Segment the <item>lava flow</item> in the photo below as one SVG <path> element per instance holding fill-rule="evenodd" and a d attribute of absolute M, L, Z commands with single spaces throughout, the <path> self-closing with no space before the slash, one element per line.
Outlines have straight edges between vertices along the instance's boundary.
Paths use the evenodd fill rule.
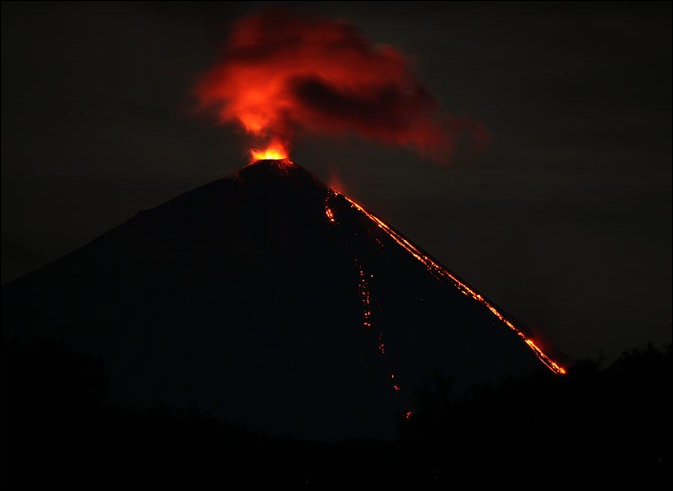
<path fill-rule="evenodd" d="M 355 262 L 357 267 L 359 276 L 358 288 L 361 301 L 363 308 L 363 327 L 366 329 L 370 329 L 372 325 L 370 320 L 371 316 L 371 301 L 369 287 L 365 275 L 365 273 L 362 267 L 357 260 Z M 328 213 L 328 217 L 332 223 L 335 223 L 333 217 L 332 219 Z"/>
<path fill-rule="evenodd" d="M 368 274 L 354 253 L 354 261 L 358 275 L 358 291 L 363 310 L 363 316 L 362 325 L 364 329 L 370 331 L 373 325 L 372 320 L 372 305 L 370 288 L 368 278 L 373 278 L 374 274 Z M 330 190 L 325 201 L 325 212 L 327 217 L 331 224 L 337 226 L 338 224 L 334 216 L 333 211 L 329 205 L 329 200 L 337 194 L 334 191 Z M 383 331 L 379 325 L 376 330 L 376 337 L 377 349 L 380 355 L 385 355 L 385 344 L 383 338 Z M 395 378 L 394 373 L 391 373 L 392 387 L 398 393 L 401 389 Z"/>
<path fill-rule="evenodd" d="M 344 195 L 340 194 L 352 207 L 364 215 L 417 260 L 436 278 L 453 286 L 463 294 L 477 301 L 483 305 L 518 336 L 522 339 L 540 361 L 553 372 L 560 375 L 566 375 L 566 370 L 545 354 L 535 342 L 529 338 L 480 294 L 475 291 L 429 256 L 421 251 L 407 239 L 375 215 L 369 212 L 355 201 Z M 336 223 L 333 209 L 327 203 L 325 212 L 330 222 Z"/>

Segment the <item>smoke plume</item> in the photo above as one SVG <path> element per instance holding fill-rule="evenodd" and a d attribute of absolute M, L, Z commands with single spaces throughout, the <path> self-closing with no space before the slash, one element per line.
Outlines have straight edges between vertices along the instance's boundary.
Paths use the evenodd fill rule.
<path fill-rule="evenodd" d="M 287 145 L 297 133 L 318 133 L 330 135 L 353 133 L 370 140 L 409 147 L 425 156 L 445 160 L 451 153 L 459 137 L 482 138 L 486 132 L 480 124 L 439 113 L 435 98 L 414 75 L 408 59 L 392 47 L 374 45 L 355 27 L 347 23 L 274 11 L 249 16 L 235 23 L 229 37 L 222 46 L 221 55 L 215 66 L 201 77 L 194 89 L 199 109 L 215 112 L 220 123 L 237 123 L 254 136 Z"/>

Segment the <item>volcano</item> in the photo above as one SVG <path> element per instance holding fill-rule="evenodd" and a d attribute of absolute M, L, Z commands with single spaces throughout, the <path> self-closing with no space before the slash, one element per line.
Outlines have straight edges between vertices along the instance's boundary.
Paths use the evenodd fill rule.
<path fill-rule="evenodd" d="M 349 198 L 334 191 L 290 160 L 261 160 L 242 169 L 232 177 L 214 181 L 155 208 L 147 210 L 81 248 L 43 268 L 2 287 L 2 334 L 4 339 L 44 338 L 67 343 L 74 350 L 101 358 L 109 379 L 109 400 L 128 407 L 145 408 L 164 402 L 181 407 L 195 405 L 227 421 L 244 424 L 251 430 L 267 435 L 329 441 L 359 438 L 391 438 L 399 418 L 412 417 L 417 388 L 435 372 L 451 376 L 457 391 L 478 383 L 536 370 L 565 371 L 548 357 L 496 307 L 387 224 Z"/>

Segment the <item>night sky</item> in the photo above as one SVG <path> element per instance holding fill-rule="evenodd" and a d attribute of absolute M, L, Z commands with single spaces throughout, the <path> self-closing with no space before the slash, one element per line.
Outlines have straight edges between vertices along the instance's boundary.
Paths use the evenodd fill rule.
<path fill-rule="evenodd" d="M 349 138 L 301 138 L 294 142 L 292 160 L 342 190 L 385 219 L 561 351 L 575 358 L 617 354 L 623 349 L 671 342 L 671 3 L 522 4 L 402 3 L 278 3 L 294 10 L 350 21 L 372 40 L 397 47 L 413 60 L 418 74 L 435 95 L 443 111 L 484 123 L 493 140 L 483 153 L 461 152 L 444 166 L 423 159 L 410 150 Z M 229 22 L 264 8 L 267 2 L 221 3 L 64 3 L 2 4 L 2 283 L 47 264 L 113 228 L 133 215 L 208 182 L 233 173 L 248 162 L 249 139 L 234 126 L 218 127 L 194 112 L 188 95 L 198 76 L 212 66 Z"/>

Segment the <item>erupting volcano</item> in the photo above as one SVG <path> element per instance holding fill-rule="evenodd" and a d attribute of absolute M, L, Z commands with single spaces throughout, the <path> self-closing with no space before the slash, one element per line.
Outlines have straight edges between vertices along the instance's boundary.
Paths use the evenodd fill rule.
<path fill-rule="evenodd" d="M 201 110 L 213 111 L 220 123 L 238 123 L 262 147 L 250 150 L 251 163 L 229 178 L 217 180 L 137 216 L 68 256 L 3 287 L 2 306 L 3 336 L 19 339 L 46 338 L 68 343 L 74 350 L 101 357 L 110 378 L 110 400 L 124 406 L 149 407 L 162 401 L 180 407 L 193 404 L 224 419 L 270 435 L 333 441 L 354 438 L 392 438 L 399 418 L 413 419 L 416 390 L 433 374 L 451 375 L 457 391 L 510 374 L 546 369 L 558 375 L 566 372 L 510 317 L 389 224 L 347 196 L 332 189 L 290 160 L 290 140 L 299 133 L 355 134 L 374 141 L 405 146 L 445 161 L 459 137 L 482 142 L 485 135 L 481 125 L 440 113 L 430 92 L 416 79 L 406 58 L 390 46 L 375 46 L 347 23 L 266 13 L 239 20 L 223 48 L 223 58 L 201 78 L 194 91 Z"/>
<path fill-rule="evenodd" d="M 380 218 L 347 197 L 329 188 L 288 159 L 256 161 L 231 178 L 218 180 L 144 213 L 43 269 L 3 286 L 2 303 L 3 336 L 21 339 L 36 337 L 63 340 L 79 351 L 100 356 L 109 372 L 111 400 L 128 406 L 145 407 L 163 401 L 182 406 L 194 403 L 218 416 L 267 434 L 326 440 L 393 436 L 396 418 L 413 417 L 414 393 L 420 383 L 436 371 L 453 376 L 457 389 L 505 375 L 547 368 L 560 375 L 564 370 L 500 310 Z"/>

